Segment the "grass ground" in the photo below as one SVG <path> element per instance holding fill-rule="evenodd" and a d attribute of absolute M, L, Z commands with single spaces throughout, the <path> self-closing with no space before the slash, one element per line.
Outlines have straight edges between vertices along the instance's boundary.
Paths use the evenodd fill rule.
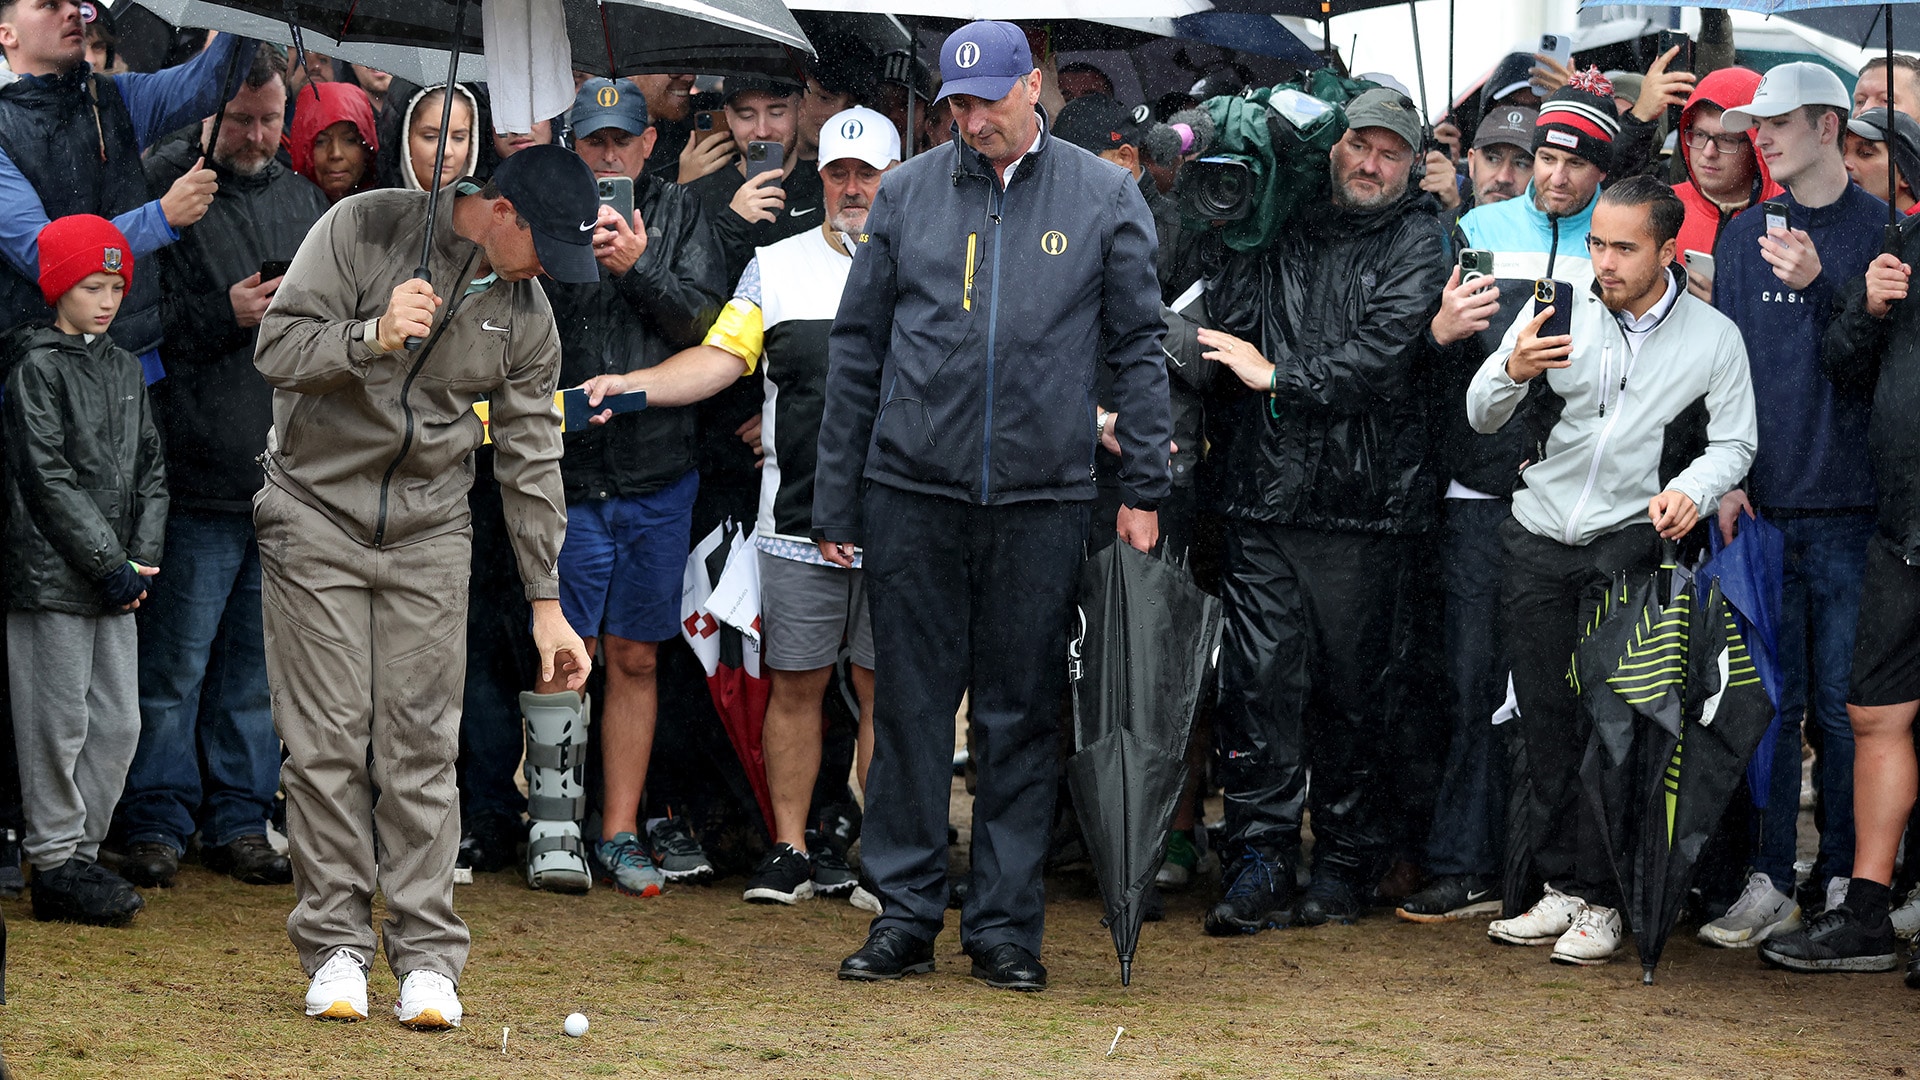
<path fill-rule="evenodd" d="M 1202 896 L 1172 898 L 1167 922 L 1146 927 L 1131 989 L 1122 989 L 1097 900 L 1083 877 L 1054 881 L 1047 944 L 1052 990 L 1031 996 L 992 991 L 970 980 L 951 917 L 934 975 L 878 987 L 837 982 L 833 968 L 863 938 L 867 916 L 835 900 L 787 910 L 740 904 L 737 882 L 680 889 L 644 902 L 599 889 L 580 899 L 529 893 L 513 874 L 485 875 L 457 895 L 475 941 L 463 987 L 466 1027 L 440 1036 L 409 1032 L 390 1019 L 395 983 L 383 970 L 373 980 L 373 1019 L 358 1025 L 317 1024 L 300 1013 L 304 982 L 281 928 L 292 890 L 248 888 L 190 866 L 127 930 L 33 923 L 24 901 L 2 904 L 12 931 L 8 1004 L 0 1009 L 0 1049 L 20 1079 L 79 1077 L 180 1078 L 738 1076 L 797 1077 L 1728 1077 L 1894 1077 L 1920 1074 L 1920 997 L 1891 976 L 1792 977 L 1762 968 L 1752 953 L 1707 951 L 1679 932 L 1652 988 L 1631 959 L 1589 971 L 1551 966 L 1543 950 L 1492 947 L 1478 924 L 1418 928 L 1381 913 L 1355 927 L 1270 932 L 1251 939 L 1209 940 L 1199 930 Z M 592 1018 L 586 1038 L 565 1038 L 561 1020 L 576 1009 Z"/>

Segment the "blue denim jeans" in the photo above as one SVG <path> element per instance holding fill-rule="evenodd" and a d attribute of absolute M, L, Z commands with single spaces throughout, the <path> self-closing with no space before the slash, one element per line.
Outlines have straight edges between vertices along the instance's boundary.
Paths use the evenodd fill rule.
<path fill-rule="evenodd" d="M 1501 598 L 1507 559 L 1499 528 L 1512 514 L 1509 500 L 1446 499 L 1441 571 L 1445 590 L 1445 642 L 1451 736 L 1426 849 L 1427 869 L 1433 875 L 1478 875 L 1497 879 L 1502 871 L 1509 782 L 1504 732 L 1491 724 L 1492 714 L 1504 703 L 1509 664 L 1503 646 L 1503 616 Z"/>
<path fill-rule="evenodd" d="M 1845 704 L 1868 543 L 1875 529 L 1871 513 L 1817 517 L 1769 517 L 1785 536 L 1785 570 L 1777 631 L 1783 719 L 1775 748 L 1767 808 L 1760 816 L 1754 870 L 1766 873 L 1780 891 L 1792 895 L 1801 782 L 1802 718 L 1818 726 L 1823 739 L 1816 778 L 1825 814 L 1813 881 L 1850 876 L 1854 850 L 1853 797 L 1854 740 Z"/>
<path fill-rule="evenodd" d="M 250 514 L 180 509 L 170 512 L 162 566 L 138 612 L 140 739 L 116 815 L 127 842 L 160 841 L 184 852 L 185 841 L 198 829 L 204 844 L 218 846 L 265 830 L 279 782 L 280 742 L 273 726 L 265 664 L 258 553 Z"/>

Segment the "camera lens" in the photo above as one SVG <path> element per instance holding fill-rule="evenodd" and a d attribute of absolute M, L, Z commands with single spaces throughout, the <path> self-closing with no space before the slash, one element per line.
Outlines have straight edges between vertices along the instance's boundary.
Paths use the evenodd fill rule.
<path fill-rule="evenodd" d="M 1231 169 L 1208 170 L 1196 194 L 1198 201 L 1217 216 L 1225 218 L 1251 198 L 1250 174 L 1242 170 Z"/>
<path fill-rule="evenodd" d="M 1199 159 L 1182 168 L 1179 178 L 1177 196 L 1189 216 L 1208 221 L 1238 221 L 1251 215 L 1257 198 L 1258 178 L 1244 161 L 1228 157 Z"/>

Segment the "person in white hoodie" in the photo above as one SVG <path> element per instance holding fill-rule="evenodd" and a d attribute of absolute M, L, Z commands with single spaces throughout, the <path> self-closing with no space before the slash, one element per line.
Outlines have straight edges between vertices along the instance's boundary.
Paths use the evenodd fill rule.
<path fill-rule="evenodd" d="M 1522 314 L 1470 383 L 1466 401 L 1470 423 L 1482 434 L 1500 430 L 1529 393 L 1554 394 L 1561 406 L 1540 459 L 1525 467 L 1503 535 L 1508 561 L 1503 600 L 1528 773 L 1514 782 L 1530 784 L 1549 814 L 1531 856 L 1545 894 L 1528 912 L 1490 924 L 1489 937 L 1513 945 L 1552 945 L 1556 963 L 1603 964 L 1619 950 L 1623 936 L 1614 881 L 1597 824 L 1579 796 L 1578 768 L 1589 737 L 1582 711 L 1565 677 L 1572 652 L 1614 571 L 1647 572 L 1658 566 L 1662 542 L 1682 539 L 1746 473 L 1757 447 L 1754 398 L 1743 339 L 1732 321 L 1686 291 L 1684 274 L 1673 263 L 1685 207 L 1666 184 L 1641 175 L 1603 191 L 1586 239 L 1594 273 L 1593 289 L 1571 295 L 1570 335 L 1541 337 L 1551 306 Z M 1706 444 L 1676 476 L 1662 476 L 1662 456 L 1703 406 Z"/>

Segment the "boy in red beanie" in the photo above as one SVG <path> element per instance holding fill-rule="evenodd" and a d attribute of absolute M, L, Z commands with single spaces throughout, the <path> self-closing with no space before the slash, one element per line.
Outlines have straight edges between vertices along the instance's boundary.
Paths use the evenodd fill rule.
<path fill-rule="evenodd" d="M 145 595 L 145 579 L 158 573 L 167 504 L 163 460 L 139 360 L 106 336 L 132 278 L 133 258 L 126 238 L 105 218 L 78 214 L 50 222 L 38 236 L 41 290 L 56 312 L 52 326 L 22 326 L 0 343 L 0 365 L 5 367 L 4 425 L 6 461 L 7 653 L 26 826 L 24 853 L 33 866 L 32 897 L 35 918 L 121 926 L 144 904 L 127 881 L 98 864 L 97 857 L 136 747 L 139 730 L 135 609 Z"/>

